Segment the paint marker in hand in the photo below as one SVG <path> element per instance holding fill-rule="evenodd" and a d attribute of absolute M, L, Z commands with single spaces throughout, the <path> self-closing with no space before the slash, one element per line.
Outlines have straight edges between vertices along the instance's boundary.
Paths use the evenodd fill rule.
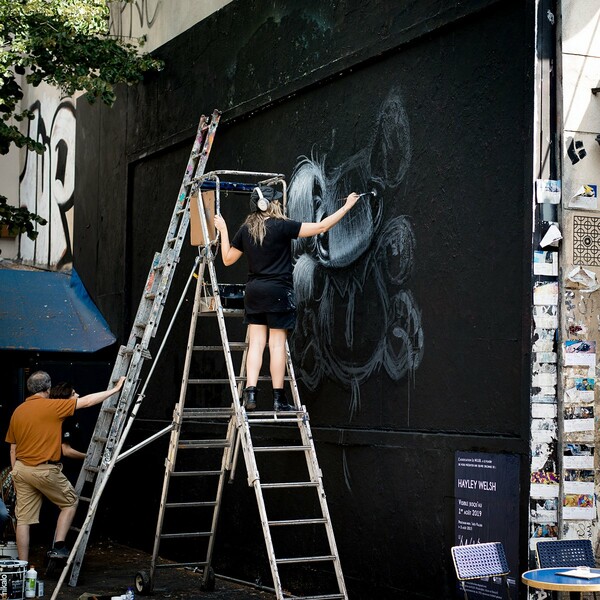
<path fill-rule="evenodd" d="M 377 197 L 377 191 L 376 189 L 372 189 L 371 191 L 358 194 L 358 197 L 359 199 L 364 196 L 372 196 L 373 198 Z M 339 202 L 340 201 L 343 201 L 347 199 L 344 197 L 345 198 L 340 198 Z"/>
<path fill-rule="evenodd" d="M 374 187 L 371 191 L 359 194 L 359 198 L 363 197 L 364 196 L 368 196 L 377 197 L 377 191 Z"/>

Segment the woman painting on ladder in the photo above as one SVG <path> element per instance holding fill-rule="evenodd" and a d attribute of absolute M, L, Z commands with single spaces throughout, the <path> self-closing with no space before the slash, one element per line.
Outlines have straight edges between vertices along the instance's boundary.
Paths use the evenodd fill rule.
<path fill-rule="evenodd" d="M 326 232 L 339 222 L 358 200 L 360 195 L 353 193 L 349 194 L 341 208 L 318 223 L 303 223 L 289 219 L 284 215 L 279 200 L 282 194 L 269 186 L 257 186 L 251 193 L 252 210 L 230 243 L 226 223 L 220 215 L 215 215 L 215 225 L 221 235 L 221 254 L 225 267 L 233 264 L 245 253 L 248 261 L 249 275 L 245 293 L 245 322 L 249 329 L 249 344 L 246 367 L 246 386 L 243 392 L 243 400 L 247 411 L 255 410 L 257 399 L 257 383 L 268 338 L 274 407 L 274 411 L 288 411 L 296 409 L 286 398 L 284 387 L 284 379 L 286 368 L 286 346 L 287 332 L 294 329 L 296 318 L 296 309 L 293 286 L 291 240 L 315 236 Z"/>

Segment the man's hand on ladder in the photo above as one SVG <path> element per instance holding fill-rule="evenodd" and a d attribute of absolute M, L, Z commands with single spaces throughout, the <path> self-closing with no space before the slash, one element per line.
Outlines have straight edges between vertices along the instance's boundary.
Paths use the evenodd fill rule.
<path fill-rule="evenodd" d="M 116 384 L 114 385 L 113 390 L 115 393 L 119 391 L 123 386 L 123 385 L 126 380 L 126 376 L 121 376 L 118 380 Z"/>

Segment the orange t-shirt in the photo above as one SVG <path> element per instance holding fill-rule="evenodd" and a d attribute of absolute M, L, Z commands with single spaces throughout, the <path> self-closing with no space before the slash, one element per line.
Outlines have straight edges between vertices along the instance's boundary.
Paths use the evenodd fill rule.
<path fill-rule="evenodd" d="M 28 465 L 33 466 L 49 461 L 60 461 L 61 455 L 62 421 L 74 413 L 76 406 L 76 398 L 64 399 L 50 399 L 37 395 L 33 395 L 16 408 L 11 418 L 5 442 L 16 445 L 16 459 Z"/>

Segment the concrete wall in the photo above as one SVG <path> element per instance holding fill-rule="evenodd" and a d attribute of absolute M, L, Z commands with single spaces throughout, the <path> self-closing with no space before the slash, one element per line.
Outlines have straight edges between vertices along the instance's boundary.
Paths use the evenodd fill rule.
<path fill-rule="evenodd" d="M 9 205 L 17 205 L 15 199 L 18 198 L 18 185 L 19 159 L 19 151 L 13 148 L 8 155 L 2 157 L 0 161 L 0 177 L 4 183 L 1 193 L 8 198 Z M 4 238 L 0 237 L 0 258 L 5 259 L 12 259 L 16 258 L 18 251 L 18 238 Z"/>
<path fill-rule="evenodd" d="M 134 0 L 130 2 L 113 2 L 110 7 L 111 11 L 110 30 L 111 34 L 128 38 L 140 39 L 143 35 L 145 39 L 143 47 L 145 51 L 151 52 L 229 3 L 231 0 L 178 0 L 174 3 L 167 0 Z"/>
<path fill-rule="evenodd" d="M 332 202 L 349 190 L 378 189 L 378 201 L 360 210 L 352 228 L 329 240 L 329 256 L 316 246 L 299 248 L 302 284 L 314 290 L 304 298 L 292 346 L 304 401 L 308 405 L 342 560 L 352 598 L 451 597 L 456 583 L 449 549 L 455 542 L 454 460 L 456 451 L 510 453 L 522 457 L 520 489 L 513 490 L 521 505 L 517 563 L 526 565 L 529 443 L 529 328 L 530 322 L 531 152 L 533 17 L 529 4 L 515 1 L 428 2 L 346 2 L 343 6 L 311 2 L 233 2 L 156 51 L 166 62 L 165 71 L 122 93 L 113 111 L 78 103 L 76 196 L 84 199 L 75 218 L 75 266 L 112 328 L 124 338 L 129 331 L 154 252 L 161 248 L 200 114 L 224 111 L 208 167 L 288 173 L 291 185 L 290 200 L 302 218 L 311 218 L 317 201 Z M 215 562 L 217 571 L 251 580 L 268 578 L 253 496 L 241 474 L 227 492 Z M 105 513 L 121 539 L 148 547 L 153 539 L 146 522 L 154 520 L 166 447 L 159 442 L 116 474 L 115 490 L 128 486 L 128 503 Z M 158 380 L 151 383 L 133 438 L 156 431 L 168 423 L 178 395 L 188 323 L 185 315 L 167 344 Z M 232 195 L 222 209 L 233 230 L 245 216 L 247 202 Z M 227 282 L 245 281 L 244 264 L 219 273 Z M 206 374 L 222 371 L 222 363 L 196 361 L 193 366 Z M 191 267 L 194 249 L 185 247 L 180 268 L 182 279 Z M 178 278 L 163 320 L 167 318 L 183 286 Z M 139 468 L 145 473 L 132 490 L 128 483 Z M 306 215 L 299 207 L 309 198 Z M 307 570 L 299 579 L 315 576 Z"/>

